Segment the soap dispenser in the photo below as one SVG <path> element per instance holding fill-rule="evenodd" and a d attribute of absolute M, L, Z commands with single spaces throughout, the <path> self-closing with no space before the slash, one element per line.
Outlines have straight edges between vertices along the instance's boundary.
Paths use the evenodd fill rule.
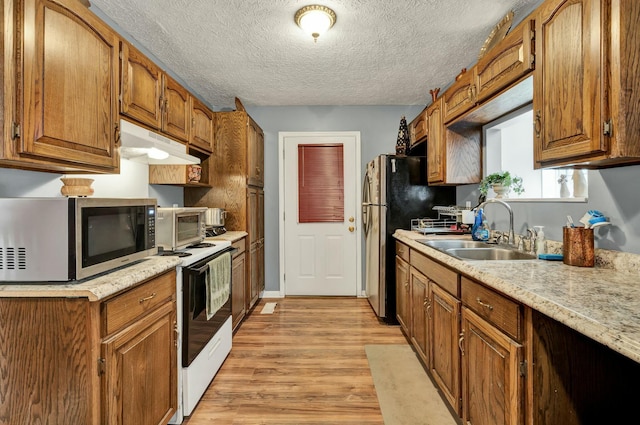
<path fill-rule="evenodd" d="M 544 232 L 543 230 L 544 226 L 533 226 L 536 231 L 536 254 L 538 257 L 541 253 L 542 254 L 546 253 L 546 244 Z"/>

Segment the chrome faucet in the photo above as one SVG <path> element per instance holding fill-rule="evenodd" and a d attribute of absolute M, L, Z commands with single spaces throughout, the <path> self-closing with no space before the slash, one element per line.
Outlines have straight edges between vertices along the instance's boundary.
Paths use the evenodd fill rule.
<path fill-rule="evenodd" d="M 514 228 L 513 219 L 513 213 L 511 207 L 505 202 L 499 199 L 491 198 L 481 203 L 476 210 L 476 216 L 481 208 L 482 210 L 486 204 L 493 203 L 498 203 L 504 206 L 508 210 L 509 214 L 509 227 L 508 240 L 508 244 L 512 245 L 516 244 Z"/>

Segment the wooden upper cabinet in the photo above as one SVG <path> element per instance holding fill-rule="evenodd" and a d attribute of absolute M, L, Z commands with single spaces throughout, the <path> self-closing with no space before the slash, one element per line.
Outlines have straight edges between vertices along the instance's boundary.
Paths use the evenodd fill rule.
<path fill-rule="evenodd" d="M 189 131 L 191 127 L 191 113 L 190 94 L 186 89 L 165 73 L 153 62 L 137 49 L 126 42 L 121 42 L 121 62 L 122 66 L 121 83 L 121 113 L 137 121 L 186 143 L 189 139 Z"/>
<path fill-rule="evenodd" d="M 264 160 L 264 134 L 261 128 L 256 123 L 248 116 L 247 130 L 248 144 L 248 184 L 253 186 L 264 187 L 264 172 L 263 168 Z"/>
<path fill-rule="evenodd" d="M 534 158 L 537 167 L 576 164 L 595 167 L 640 162 L 640 144 L 637 138 L 640 126 L 634 107 L 640 103 L 640 77 L 636 64 L 640 49 L 636 29 L 640 14 L 636 1 L 626 0 L 611 3 L 603 0 L 548 0 L 537 10 L 535 47 L 536 55 L 536 69 L 534 73 Z"/>
<path fill-rule="evenodd" d="M 535 161 L 539 164 L 547 162 L 606 152 L 608 148 L 608 138 L 603 137 L 601 120 L 603 104 L 602 91 L 604 82 L 600 73 L 600 63 L 603 53 L 601 41 L 604 18 L 601 2 L 597 0 L 565 1 L 545 2 L 540 8 L 536 20 L 536 45 L 537 67 L 534 79 L 534 125 Z"/>
<path fill-rule="evenodd" d="M 446 124 L 469 110 L 476 104 L 477 98 L 476 75 L 476 67 L 473 68 L 458 76 L 456 81 L 445 92 L 442 96 L 443 100 L 443 118 Z"/>
<path fill-rule="evenodd" d="M 213 112 L 202 102 L 198 99 L 192 96 L 191 99 L 191 126 L 189 143 L 194 146 L 208 152 L 213 152 L 214 134 Z"/>
<path fill-rule="evenodd" d="M 476 69 L 477 102 L 485 100 L 528 75 L 534 69 L 534 57 L 532 49 L 534 33 L 534 24 L 532 20 L 526 19 L 515 28 L 499 43 L 490 50 L 477 62 Z"/>
<path fill-rule="evenodd" d="M 162 113 L 162 71 L 158 66 L 143 54 L 128 43 L 123 41 L 121 45 L 121 57 L 122 68 L 121 81 L 121 113 L 153 128 L 159 129 L 161 125 Z"/>
<path fill-rule="evenodd" d="M 162 131 L 176 138 L 185 142 L 189 141 L 190 125 L 191 117 L 190 100 L 191 96 L 187 90 L 168 75 L 164 74 L 163 79 L 163 103 L 162 126 Z"/>
<path fill-rule="evenodd" d="M 412 148 L 423 141 L 427 140 L 428 129 L 428 125 L 427 110 L 425 109 L 409 124 L 410 142 L 410 147 Z"/>
<path fill-rule="evenodd" d="M 442 110 L 443 98 L 439 98 L 427 108 L 426 113 L 428 120 L 428 128 L 429 140 L 427 146 L 427 171 L 428 183 L 443 183 L 445 180 L 445 167 L 446 165 L 444 131 Z"/>
<path fill-rule="evenodd" d="M 68 169 L 102 172 L 114 172 L 119 168 L 119 156 L 116 145 L 118 114 L 117 100 L 119 39 L 116 33 L 76 0 L 22 0 L 15 3 L 21 19 L 16 22 L 16 34 L 23 37 L 16 40 L 19 56 L 23 61 L 22 72 L 17 72 L 17 92 L 18 116 L 16 122 L 21 128 L 16 138 L 17 144 L 9 148 L 17 158 L 27 157 L 45 161 L 54 171 L 57 165 L 61 165 L 61 170 Z"/>

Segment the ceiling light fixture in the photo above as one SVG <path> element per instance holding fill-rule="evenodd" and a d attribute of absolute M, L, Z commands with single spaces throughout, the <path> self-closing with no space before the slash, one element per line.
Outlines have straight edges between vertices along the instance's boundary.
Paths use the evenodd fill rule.
<path fill-rule="evenodd" d="M 336 15 L 334 11 L 326 6 L 318 5 L 309 5 L 302 8 L 297 11 L 294 18 L 297 25 L 306 32 L 308 32 L 314 38 L 314 42 L 317 42 L 317 38 L 333 26 L 336 21 Z"/>

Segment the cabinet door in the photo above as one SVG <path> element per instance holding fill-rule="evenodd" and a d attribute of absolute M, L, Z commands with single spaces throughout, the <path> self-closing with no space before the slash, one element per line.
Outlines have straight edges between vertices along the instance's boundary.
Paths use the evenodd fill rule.
<path fill-rule="evenodd" d="M 259 299 L 260 291 L 264 291 L 265 285 L 264 260 L 264 191 L 256 188 L 250 188 L 248 191 L 248 213 L 247 220 L 249 221 L 248 226 L 249 240 L 250 246 L 249 263 L 248 302 L 248 309 L 252 307 Z"/>
<path fill-rule="evenodd" d="M 460 353 L 458 345 L 460 330 L 459 316 L 460 312 L 460 301 L 435 284 L 431 284 L 432 295 L 431 311 L 432 323 L 432 352 L 431 369 L 432 375 L 437 384 L 454 411 L 460 414 Z"/>
<path fill-rule="evenodd" d="M 478 62 L 476 66 L 477 80 L 477 101 L 480 102 L 487 99 L 527 75 L 533 70 L 534 64 L 532 51 L 533 29 L 533 21 L 525 20 L 514 29 L 498 44 L 486 53 Z"/>
<path fill-rule="evenodd" d="M 212 152 L 213 148 L 213 136 L 214 132 L 213 125 L 213 112 L 203 103 L 195 97 L 191 96 L 191 121 L 190 144 L 191 144 L 207 152 Z"/>
<path fill-rule="evenodd" d="M 535 41 L 536 69 L 534 76 L 534 152 L 536 167 L 564 162 L 576 158 L 604 153 L 608 150 L 609 138 L 603 135 L 602 115 L 608 113 L 602 94 L 605 75 L 601 70 L 604 43 L 602 29 L 606 13 L 604 9 L 608 2 L 597 0 L 559 0 L 555 2 L 548 1 L 541 6 L 536 16 L 536 37 Z"/>
<path fill-rule="evenodd" d="M 502 333 L 490 324 L 465 307 L 462 313 L 463 345 L 462 365 L 463 397 L 463 423 L 471 425 L 514 425 L 523 423 L 521 407 L 524 401 L 523 378 L 520 373 L 523 351 L 522 346 Z"/>
<path fill-rule="evenodd" d="M 232 264 L 232 303 L 231 307 L 232 313 L 232 326 L 234 330 L 244 317 L 246 312 L 245 303 L 245 289 L 246 281 L 245 277 L 246 269 L 245 253 L 243 252 L 233 259 Z"/>
<path fill-rule="evenodd" d="M 411 148 L 427 139 L 428 129 L 428 122 L 427 111 L 425 110 L 418 115 L 410 124 L 410 146 Z"/>
<path fill-rule="evenodd" d="M 430 354 L 428 310 L 430 309 L 430 283 L 426 277 L 412 268 L 410 273 L 411 285 L 411 320 L 412 324 L 411 341 L 418 354 L 426 365 L 430 365 Z"/>
<path fill-rule="evenodd" d="M 473 107 L 476 103 L 477 98 L 476 77 L 476 67 L 457 77 L 457 79 L 450 88 L 446 90 L 442 97 L 443 99 L 443 119 L 444 123 L 448 123 Z"/>
<path fill-rule="evenodd" d="M 118 116 L 117 102 L 119 41 L 118 35 L 77 0 L 24 0 L 17 2 L 18 10 L 22 10 L 22 19 L 17 26 L 22 39 L 23 72 L 18 73 L 18 99 L 21 103 L 18 109 L 22 111 L 22 128 L 17 153 L 42 159 L 55 163 L 73 164 L 79 168 L 112 171 L 119 167 L 119 157 L 116 147 Z"/>
<path fill-rule="evenodd" d="M 105 375 L 103 375 L 104 401 L 103 423 L 114 425 L 128 424 L 147 425 L 166 424 L 176 411 L 177 403 L 177 364 L 176 317 L 175 302 L 169 302 L 152 313 L 104 341 L 102 345 L 102 351 L 105 362 Z"/>
<path fill-rule="evenodd" d="M 427 146 L 427 170 L 429 183 L 440 183 L 445 181 L 445 165 L 446 167 L 444 131 L 442 113 L 443 98 L 441 97 L 428 107 L 427 111 L 428 121 L 428 128 L 429 140 Z"/>
<path fill-rule="evenodd" d="M 264 187 L 264 178 L 263 174 L 264 160 L 264 134 L 260 127 L 248 116 L 248 131 L 247 135 L 248 139 L 248 184 L 260 187 Z"/>
<path fill-rule="evenodd" d="M 122 63 L 121 82 L 121 113 L 153 128 L 160 129 L 161 124 L 163 100 L 162 93 L 162 73 L 160 68 L 142 53 L 126 42 L 121 42 Z"/>
<path fill-rule="evenodd" d="M 169 76 L 165 74 L 163 77 L 164 82 L 163 97 L 164 101 L 163 110 L 163 114 L 162 131 L 176 138 L 185 142 L 189 142 L 190 118 L 190 94 L 186 89 Z"/>
<path fill-rule="evenodd" d="M 397 305 L 396 310 L 396 317 L 402 329 L 407 337 L 411 336 L 410 327 L 410 319 L 408 314 L 410 291 L 410 285 L 409 264 L 396 255 L 395 260 L 396 284 L 396 301 Z"/>

